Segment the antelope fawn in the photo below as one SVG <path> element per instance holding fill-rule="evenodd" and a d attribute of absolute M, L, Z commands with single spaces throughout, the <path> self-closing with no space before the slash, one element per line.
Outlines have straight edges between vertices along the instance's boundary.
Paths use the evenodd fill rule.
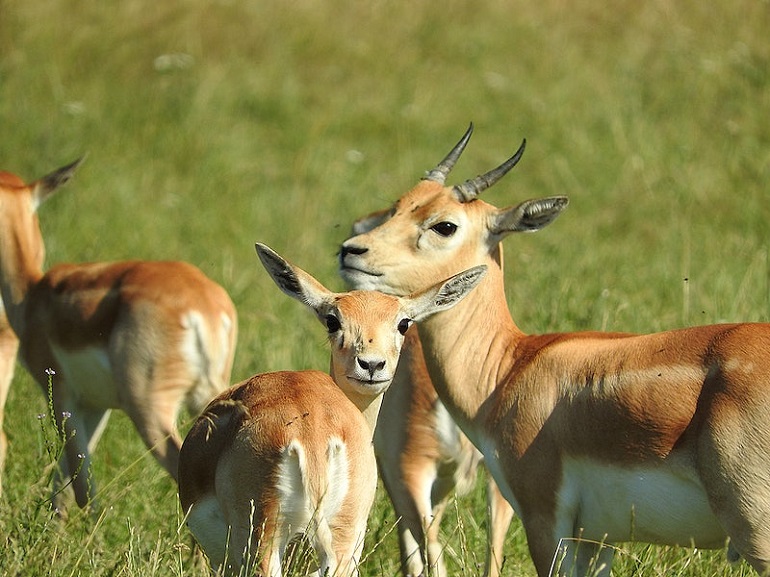
<path fill-rule="evenodd" d="M 372 437 L 383 394 L 393 377 L 403 339 L 411 323 L 454 305 L 478 283 L 486 268 L 480 266 L 455 276 L 413 296 L 400 298 L 373 292 L 334 293 L 265 246 L 257 244 L 257 252 L 268 273 L 283 292 L 310 307 L 327 330 L 331 349 L 331 375 L 317 371 L 277 372 L 256 375 L 220 394 L 192 427 L 183 445 L 180 461 L 180 501 L 190 529 L 210 559 L 213 569 L 223 569 L 228 574 L 242 574 L 258 568 L 261 575 L 279 576 L 286 545 L 295 533 L 307 533 L 319 557 L 319 575 L 357 575 L 368 515 L 375 495 L 377 476 Z"/>
<path fill-rule="evenodd" d="M 444 182 L 470 135 L 470 129 L 448 157 L 421 182 L 395 202 L 385 223 L 342 244 L 340 255 L 341 274 L 354 287 L 405 295 L 461 269 L 484 264 L 489 272 L 470 296 L 451 311 L 439 313 L 419 326 L 430 377 L 449 412 L 480 451 L 501 490 L 521 518 L 538 576 L 547 577 L 561 559 L 561 575 L 609 575 L 613 551 L 600 545 L 632 540 L 708 548 L 724 547 L 726 540 L 761 575 L 770 568 L 770 324 L 730 324 L 696 327 L 645 335 L 593 332 L 527 335 L 516 326 L 506 305 L 499 242 L 510 233 L 540 230 L 554 220 L 568 204 L 562 196 L 525 201 L 511 208 L 498 209 L 478 197 L 517 164 L 525 145 L 495 170 L 452 187 Z"/>
<path fill-rule="evenodd" d="M 184 402 L 197 414 L 229 381 L 234 356 L 237 328 L 236 310 L 225 290 L 188 263 L 135 261 L 58 265 L 43 273 L 44 245 L 37 214 L 38 207 L 75 173 L 79 160 L 29 184 L 7 172 L 0 173 L 0 293 L 8 324 L 0 318 L 0 401 L 4 402 L 13 369 L 17 344 L 20 361 L 47 394 L 49 370 L 53 370 L 52 391 L 55 417 L 66 439 L 60 467 L 62 475 L 54 479 L 53 505 L 64 513 L 60 487 L 71 474 L 77 505 L 95 504 L 96 487 L 90 476 L 91 455 L 113 408 L 123 409 L 131 419 L 145 444 L 164 468 L 176 479 L 181 438 L 176 427 L 177 414 Z"/>

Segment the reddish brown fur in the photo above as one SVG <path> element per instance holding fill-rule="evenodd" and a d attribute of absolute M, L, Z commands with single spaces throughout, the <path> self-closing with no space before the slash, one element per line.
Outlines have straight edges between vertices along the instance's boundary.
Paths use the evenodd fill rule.
<path fill-rule="evenodd" d="M 215 285 L 197 268 L 185 262 L 173 261 L 123 261 L 110 263 L 60 264 L 52 267 L 29 292 L 29 301 L 46 303 L 46 307 L 28 307 L 26 320 L 29 331 L 46 333 L 51 342 L 66 348 L 104 345 L 111 334 L 107 329 L 121 320 L 121 314 L 143 307 L 156 311 L 156 321 L 169 331 L 177 330 L 182 326 L 184 315 L 192 309 L 197 311 L 205 318 L 213 319 L 224 313 L 231 314 L 228 295 L 221 286 Z M 188 296 L 189 287 L 205 286 L 207 290 Z"/>
<path fill-rule="evenodd" d="M 202 495 L 216 494 L 216 464 L 228 459 L 238 463 L 234 476 L 226 479 L 236 500 L 230 503 L 229 518 L 239 519 L 237 509 L 249 511 L 249 502 L 254 501 L 252 550 L 256 551 L 260 543 L 272 543 L 275 532 L 283 521 L 277 508 L 276 473 L 286 447 L 295 439 L 308 449 L 309 471 L 325 472 L 325 466 L 317 460 L 325 458 L 325 447 L 330 434 L 338 435 L 351 450 L 348 455 L 353 459 L 360 458 L 354 450 L 371 445 L 370 433 L 361 413 L 341 391 L 328 374 L 317 371 L 283 372 L 256 375 L 219 395 L 202 414 L 185 439 L 180 460 L 180 500 L 183 510 L 187 511 Z M 332 520 L 332 530 L 339 534 L 354 531 L 360 506 L 367 507 L 368 493 L 373 491 L 373 487 L 359 487 L 340 514 Z M 320 503 L 326 479 L 313 476 L 315 497 Z M 262 559 L 262 571 L 267 571 L 269 558 Z M 322 448 L 320 455 L 312 447 Z M 355 464 L 351 467 L 355 470 L 361 465 Z"/>
<path fill-rule="evenodd" d="M 16 188 L 21 188 L 25 187 L 25 183 L 21 178 L 14 174 L 9 172 L 4 171 L 0 171 L 0 186 L 7 189 Z"/>
<path fill-rule="evenodd" d="M 185 441 L 181 455 L 180 500 L 188 516 L 188 525 L 208 555 L 214 569 L 235 574 L 258 562 L 262 574 L 279 575 L 285 546 L 295 533 L 306 533 L 319 557 L 319 574 L 357 575 L 368 514 L 376 492 L 377 474 L 372 441 L 383 394 L 392 381 L 409 324 L 454 305 L 477 285 L 485 267 L 474 268 L 409 297 L 399 298 L 376 292 L 331 293 L 310 275 L 289 263 L 265 245 L 257 245 L 259 258 L 281 290 L 311 308 L 326 327 L 332 351 L 330 377 L 316 372 L 274 373 L 256 376 L 221 396 L 197 422 Z"/>
<path fill-rule="evenodd" d="M 0 322 L 4 344 L 0 385 L 0 404 L 4 400 L 16 351 L 8 334 L 8 325 L 20 340 L 19 359 L 46 392 L 51 377 L 55 416 L 73 438 L 67 444 L 63 471 L 90 470 L 89 446 L 96 445 L 110 408 L 120 408 L 128 414 L 148 447 L 175 480 L 177 475 L 177 462 L 181 440 L 176 429 L 176 415 L 185 400 L 195 412 L 228 383 L 235 349 L 237 322 L 235 308 L 226 292 L 192 265 L 179 262 L 130 261 L 115 263 L 61 264 L 43 273 L 44 245 L 37 218 L 37 207 L 70 177 L 79 163 L 74 163 L 27 185 L 7 173 L 0 177 L 0 287 L 9 325 Z M 82 506 L 93 502 L 95 486 L 85 473 L 72 479 L 77 501 Z M 55 487 L 56 507 L 61 506 L 61 499 Z M 2 442 L 0 438 L 0 467 L 2 463 Z"/>
<path fill-rule="evenodd" d="M 406 294 L 471 265 L 486 264 L 490 271 L 473 294 L 450 312 L 434 316 L 421 325 L 420 333 L 430 374 L 439 395 L 470 439 L 481 449 L 508 499 L 519 507 L 538 575 L 548 576 L 563 538 L 569 551 L 561 570 L 587 576 L 591 554 L 600 553 L 600 562 L 611 564 L 611 552 L 584 541 L 577 548 L 574 540 L 587 532 L 589 539 L 619 541 L 641 537 L 651 542 L 718 548 L 728 534 L 732 545 L 761 575 L 770 569 L 770 386 L 770 324 L 739 324 L 698 327 L 648 335 L 587 332 L 532 336 L 520 332 L 507 309 L 497 243 L 509 233 L 544 228 L 567 204 L 563 197 L 527 201 L 509 209 L 500 209 L 437 182 L 423 181 L 395 203 L 390 218 L 375 229 L 344 242 L 340 255 L 343 276 L 357 287 Z M 457 228 L 442 235 L 433 226 L 449 222 Z M 609 564 L 600 573 L 609 574 Z"/>

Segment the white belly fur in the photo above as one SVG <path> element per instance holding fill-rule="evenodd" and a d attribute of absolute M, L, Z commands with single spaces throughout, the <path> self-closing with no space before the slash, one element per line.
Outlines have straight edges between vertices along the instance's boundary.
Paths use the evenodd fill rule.
<path fill-rule="evenodd" d="M 609 542 L 635 541 L 699 546 L 706 548 L 723 546 L 727 537 L 710 507 L 702 484 L 688 469 L 672 466 L 640 466 L 624 468 L 585 459 L 569 458 L 564 461 L 562 484 L 560 491 L 557 518 L 559 537 L 572 536 L 581 529 L 585 538 Z"/>
<path fill-rule="evenodd" d="M 91 347 L 73 351 L 54 347 L 53 351 L 67 384 L 71 395 L 80 405 L 104 409 L 119 408 L 118 400 L 109 359 L 104 349 L 95 347 Z M 52 378 L 55 387 L 57 377 L 55 374 Z M 77 375 L 77 380 L 72 376 Z"/>

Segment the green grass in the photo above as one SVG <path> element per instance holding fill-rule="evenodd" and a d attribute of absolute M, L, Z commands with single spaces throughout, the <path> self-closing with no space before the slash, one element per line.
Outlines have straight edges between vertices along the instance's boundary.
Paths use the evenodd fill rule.
<path fill-rule="evenodd" d="M 770 7 L 766 0 L 738 0 L 732 3 L 672 2 L 459 2 L 248 2 L 242 1 L 126 2 L 0 0 L 0 167 L 31 180 L 87 152 L 88 158 L 71 184 L 40 211 L 50 262 L 144 258 L 190 260 L 227 288 L 239 309 L 241 329 L 233 379 L 279 368 L 325 367 L 327 353 L 321 330 L 303 308 L 281 295 L 258 264 L 252 244 L 264 241 L 332 287 L 340 287 L 333 255 L 355 217 L 388 204 L 438 161 L 473 119 L 477 131 L 454 176 L 465 179 L 498 164 L 527 137 L 528 149 L 517 170 L 485 195 L 493 204 L 508 205 L 527 197 L 566 194 L 572 201 L 567 213 L 545 232 L 506 241 L 508 296 L 517 323 L 527 332 L 590 329 L 647 331 L 708 322 L 770 319 L 769 219 L 770 111 Z M 116 413 L 96 453 L 95 466 L 105 508 L 98 522 L 75 515 L 63 526 L 44 509 L 46 452 L 37 414 L 45 412 L 45 399 L 19 367 L 6 412 L 11 444 L 0 511 L 0 575 L 206 575 L 182 521 L 174 486 L 147 454 L 126 418 Z M 729 569 L 722 553 L 632 545 L 619 552 L 615 575 L 749 575 L 744 564 Z M 478 575 L 483 551 L 483 493 L 459 501 L 444 525 L 453 575 Z M 381 496 L 372 515 L 365 575 L 393 575 L 398 563 L 391 509 Z M 513 522 L 504 575 L 533 575 L 521 526 Z"/>

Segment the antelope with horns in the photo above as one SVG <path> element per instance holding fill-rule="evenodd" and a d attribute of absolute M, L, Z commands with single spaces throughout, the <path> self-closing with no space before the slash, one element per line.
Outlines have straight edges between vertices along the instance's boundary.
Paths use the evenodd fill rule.
<path fill-rule="evenodd" d="M 439 528 L 444 512 L 453 494 L 465 495 L 474 487 L 478 476 L 477 471 L 482 456 L 453 421 L 438 396 L 428 373 L 417 328 L 413 326 L 406 334 L 399 363 L 392 383 L 384 395 L 374 438 L 374 448 L 383 482 L 398 520 L 398 532 L 402 573 L 407 577 L 425 576 L 444 577 L 446 573 Z M 485 577 L 497 577 L 502 566 L 505 536 L 513 515 L 511 507 L 501 494 L 493 479 L 487 474 L 487 506 L 488 510 L 487 547 L 484 571 Z M 353 226 L 353 235 L 368 231 L 386 220 L 389 211 L 380 211 L 357 220 Z"/>
<path fill-rule="evenodd" d="M 486 267 L 473 268 L 410 297 L 399 298 L 375 292 L 334 293 L 264 245 L 257 244 L 257 252 L 268 273 L 283 292 L 310 307 L 327 330 L 331 349 L 331 375 L 317 371 L 277 372 L 256 375 L 217 396 L 193 426 L 183 444 L 180 462 L 180 501 L 190 529 L 210 559 L 213 569 L 240 575 L 257 568 L 262 576 L 281 575 L 281 561 L 288 542 L 297 533 L 307 533 L 319 558 L 319 575 L 357 575 L 368 515 L 376 492 L 377 470 L 372 445 L 372 437 L 383 394 L 393 377 L 403 339 L 411 323 L 453 306 L 477 285 Z"/>
<path fill-rule="evenodd" d="M 470 137 L 470 129 L 442 163 L 394 204 L 388 220 L 370 231 L 346 241 L 340 251 L 341 274 L 353 286 L 405 295 L 457 271 L 485 263 L 489 272 L 472 294 L 455 308 L 426 320 L 419 329 L 428 369 L 439 396 L 461 428 L 481 452 L 500 489 L 521 518 L 539 577 L 547 577 L 561 559 L 560 574 L 609 575 L 613 550 L 597 544 L 633 541 L 713 548 L 724 547 L 726 540 L 761 575 L 770 570 L 770 362 L 770 324 L 731 324 L 697 327 L 644 335 L 592 332 L 527 335 L 516 326 L 506 306 L 499 242 L 510 233 L 540 230 L 554 220 L 568 204 L 565 197 L 540 198 L 499 210 L 478 197 L 508 172 L 520 159 L 524 145 L 509 160 L 488 173 L 453 187 L 444 182 Z"/>
<path fill-rule="evenodd" d="M 52 369 L 52 400 L 56 419 L 66 438 L 59 474 L 54 481 L 54 507 L 63 507 L 60 488 L 70 474 L 77 503 L 82 507 L 94 503 L 96 488 L 90 477 L 90 456 L 106 424 L 111 408 L 123 409 L 131 419 L 145 444 L 164 468 L 176 479 L 181 438 L 176 427 L 177 414 L 184 402 L 196 414 L 229 383 L 237 335 L 237 314 L 227 293 L 192 265 L 180 262 L 131 261 L 110 263 L 60 264 L 43 273 L 44 246 L 36 209 L 75 173 L 79 160 L 29 184 L 9 173 L 0 173 L 0 293 L 8 322 L 19 341 L 19 360 L 47 393 L 49 373 Z M 14 360 L 15 345 L 7 329 L 0 332 L 3 348 L 0 366 L 7 367 L 0 384 L 8 383 Z M 6 387 L 0 390 L 0 399 L 5 400 Z"/>

